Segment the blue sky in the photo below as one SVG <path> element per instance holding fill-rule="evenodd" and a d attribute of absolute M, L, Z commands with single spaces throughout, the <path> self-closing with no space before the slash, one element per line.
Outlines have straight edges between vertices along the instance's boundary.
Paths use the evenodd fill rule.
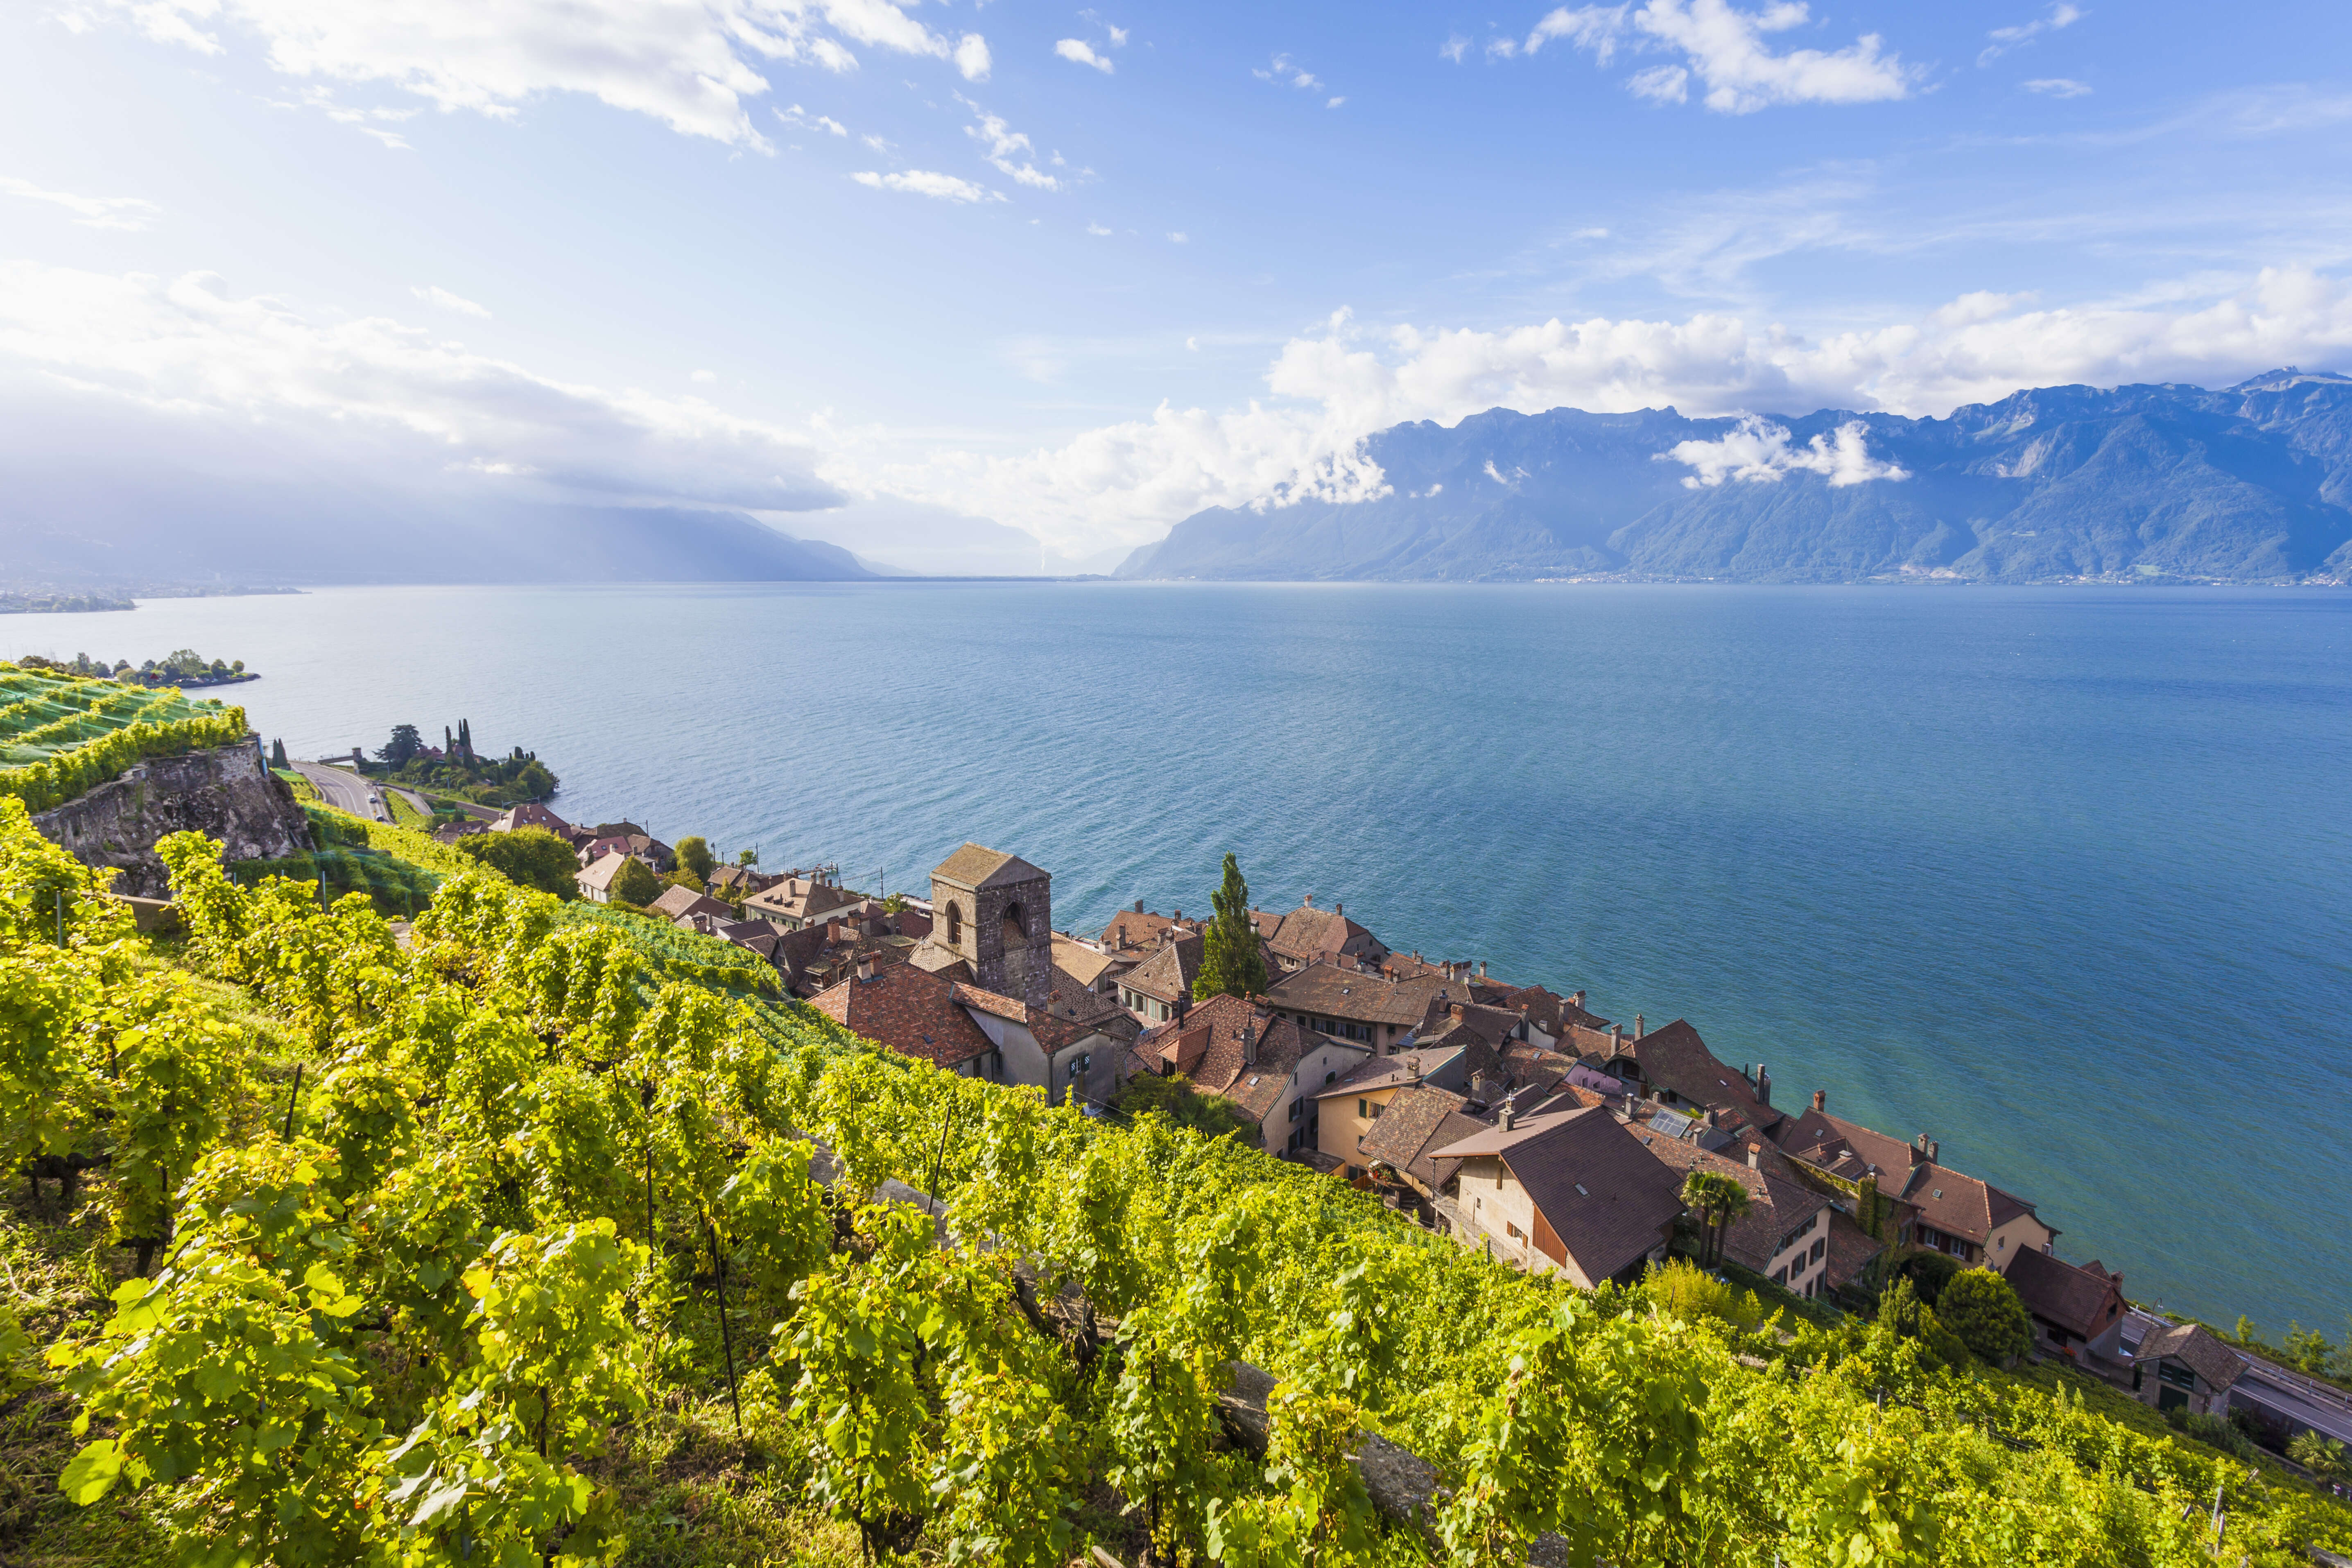
<path fill-rule="evenodd" d="M 1197 509 L 1351 483 L 1346 453 L 1370 428 L 1505 405 L 1801 413 L 1826 404 L 1927 414 L 2049 381 L 2231 380 L 2273 364 L 2348 361 L 2347 13 L 2326 6 L 1749 5 L 1667 0 L 1611 7 L 1267 6 L 574 0 L 32 0 L 0 16 L 0 395 L 15 461 L 70 449 L 98 476 L 113 461 L 171 461 L 230 499 L 261 472 L 399 489 L 442 507 L 518 494 L 751 508 L 781 527 L 916 565 L 1103 562 Z"/>

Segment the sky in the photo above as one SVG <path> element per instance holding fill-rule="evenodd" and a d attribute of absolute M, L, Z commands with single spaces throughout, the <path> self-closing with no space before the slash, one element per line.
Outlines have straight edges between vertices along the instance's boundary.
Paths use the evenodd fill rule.
<path fill-rule="evenodd" d="M 1451 422 L 1492 406 L 1801 414 L 1826 405 L 1934 416 L 2032 384 L 2231 381 L 2279 364 L 2352 369 L 2352 12 L 2327 5 L 1758 4 L 1673 0 L 1601 6 L 1114 5 L 1091 10 L 1013 0 L 26 0 L 0 9 L 0 464 L 70 463 L 66 500 L 147 464 L 223 506 L 286 479 L 484 516 L 520 500 L 748 510 L 783 531 L 921 569 L 1102 569 L 1200 508 L 1350 493 L 1363 436 L 1406 418 Z"/>

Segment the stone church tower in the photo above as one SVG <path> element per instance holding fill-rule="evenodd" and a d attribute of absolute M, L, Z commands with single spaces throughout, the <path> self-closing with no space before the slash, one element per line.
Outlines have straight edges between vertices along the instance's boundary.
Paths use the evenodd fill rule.
<path fill-rule="evenodd" d="M 953 954 L 969 963 L 977 986 L 1042 1009 L 1048 1005 L 1053 974 L 1050 906 L 1050 874 L 1013 856 L 967 842 L 931 872 L 933 926 L 925 946 Z"/>

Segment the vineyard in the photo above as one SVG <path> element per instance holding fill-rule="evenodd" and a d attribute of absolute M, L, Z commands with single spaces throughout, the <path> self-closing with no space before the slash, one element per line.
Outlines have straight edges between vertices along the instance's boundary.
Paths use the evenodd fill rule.
<path fill-rule="evenodd" d="M 1542 1534 L 1548 1562 L 1748 1565 L 2300 1563 L 2312 1543 L 2352 1546 L 2352 1517 L 2308 1492 L 2188 1444 L 2131 1431 L 2034 1385 L 1948 1366 L 1896 1324 L 1735 1326 L 1631 1289 L 1590 1296 L 1481 1260 L 1307 1169 L 1158 1123 L 1105 1124 L 865 1045 L 801 1005 L 734 996 L 677 971 L 726 966 L 724 948 L 567 908 L 477 867 L 453 868 L 402 940 L 362 897 L 324 906 L 308 883 L 236 884 L 201 837 L 165 840 L 186 937 L 152 948 L 83 869 L 0 803 L 0 1140 L 37 1191 L 5 1245 L 17 1321 L 0 1321 L 14 1398 L 0 1423 L 0 1553 L 39 1560 L 525 1564 L 942 1562 L 1055 1568 L 1095 1542 L 1121 1557 L 1243 1567 L 1520 1563 Z M 1364 1428 L 1433 1462 L 1444 1487 L 1416 1519 L 1380 1513 L 1349 1458 Z M 1264 1442 L 1237 1440 L 1219 1412 L 1237 1359 L 1272 1374 Z M 940 1216 L 875 1198 L 892 1181 L 937 1195 Z"/>
<path fill-rule="evenodd" d="M 187 699 L 175 688 L 154 689 L 0 663 L 0 794 L 22 798 L 35 812 L 61 803 L 116 776 L 145 758 L 236 742 L 246 736 L 244 710 Z"/>

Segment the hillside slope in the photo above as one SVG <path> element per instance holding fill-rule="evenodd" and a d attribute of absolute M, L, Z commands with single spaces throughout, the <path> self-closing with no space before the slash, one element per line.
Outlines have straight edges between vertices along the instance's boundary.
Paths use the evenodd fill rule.
<path fill-rule="evenodd" d="M 1496 408 L 1446 428 L 1427 421 L 1391 426 L 1365 443 L 1391 488 L 1381 500 L 1202 510 L 1129 557 L 1117 574 L 1127 578 L 1501 580 L 1598 574 L 1769 582 L 1828 582 L 1926 576 L 2007 583 L 2088 578 L 2267 582 L 2352 578 L 2352 377 L 2285 369 L 2218 391 L 2180 384 L 2040 388 L 1931 420 L 1835 410 L 1768 420 L 1789 437 L 1770 476 L 1720 471 L 1706 484 L 1681 443 L 1755 443 L 1759 431 L 1733 418 L 1692 419 L 1670 408 L 1607 415 L 1561 408 L 1531 416 Z M 1858 425 L 1867 458 L 1904 473 L 1843 484 L 1785 460 L 1836 447 L 1840 430 Z"/>

